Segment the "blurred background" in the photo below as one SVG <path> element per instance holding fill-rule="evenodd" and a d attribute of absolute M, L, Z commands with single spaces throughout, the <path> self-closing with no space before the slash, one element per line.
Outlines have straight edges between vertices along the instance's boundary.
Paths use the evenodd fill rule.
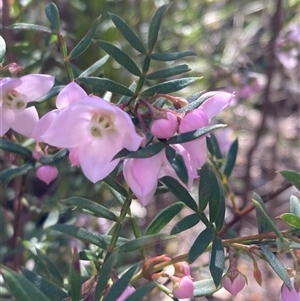
<path fill-rule="evenodd" d="M 231 143 L 239 136 L 239 149 L 237 161 L 231 180 L 230 186 L 235 195 L 238 208 L 245 209 L 249 204 L 252 191 L 271 200 L 266 205 L 272 218 L 288 210 L 288 199 L 291 194 L 298 194 L 292 188 L 288 188 L 278 171 L 284 169 L 300 170 L 299 135 L 300 131 L 299 116 L 300 77 L 299 66 L 300 24 L 299 0 L 268 0 L 264 1 L 234 0 L 176 0 L 172 1 L 124 0 L 107 1 L 97 0 L 59 0 L 53 1 L 59 9 L 63 33 L 70 51 L 86 33 L 94 20 L 101 14 L 101 23 L 95 38 L 107 41 L 121 48 L 138 63 L 142 60 L 121 35 L 110 19 L 109 13 L 114 13 L 123 18 L 146 43 L 149 23 L 154 12 L 163 4 L 173 2 L 163 20 L 155 52 L 193 50 L 198 55 L 182 60 L 193 70 L 187 75 L 204 77 L 201 80 L 176 94 L 185 98 L 198 91 L 222 90 L 235 93 L 236 99 L 217 120 L 229 125 L 226 129 L 217 131 L 215 135 L 225 156 Z M 25 177 L 13 179 L 7 188 L 2 187 L 0 214 L 0 253 L 2 263 L 15 268 L 24 266 L 38 270 L 33 261 L 31 251 L 35 246 L 42 250 L 59 268 L 63 274 L 67 274 L 70 262 L 70 245 L 76 245 L 80 248 L 88 247 L 77 240 L 70 240 L 66 236 L 46 229 L 58 221 L 70 223 L 104 234 L 110 227 L 107 221 L 74 212 L 62 206 L 59 200 L 75 195 L 91 199 L 112 208 L 119 204 L 103 182 L 94 185 L 86 179 L 78 168 L 70 166 L 67 158 L 58 164 L 59 177 L 48 186 L 37 178 L 34 171 L 30 171 Z M 37 0 L 2 0 L 0 4 L 2 15 L 2 34 L 7 44 L 6 64 L 15 63 L 25 68 L 18 74 L 43 73 L 54 75 L 58 84 L 67 84 L 68 80 L 55 37 L 34 31 L 13 31 L 5 28 L 12 23 L 30 23 L 49 26 L 45 13 L 45 6 L 51 1 Z M 246 258 L 240 258 L 239 269 L 248 276 L 249 285 L 237 296 L 236 301 L 278 300 L 281 281 L 263 262 L 259 263 L 263 276 L 263 286 L 259 287 L 252 277 L 252 262 Z M 140 227 L 148 224 L 157 212 L 175 200 L 172 195 L 163 195 L 145 208 L 133 202 L 132 212 L 138 217 Z M 152 254 L 165 253 L 172 255 L 185 253 L 202 228 L 197 226 L 181 236 L 179 245 L 172 243 L 166 246 L 159 246 Z M 128 86 L 137 79 L 110 58 L 99 75 L 111 79 Z M 251 211 L 231 225 L 223 237 L 253 234 L 257 231 L 255 227 L 255 213 Z M 86 52 L 73 61 L 75 74 L 84 70 L 106 54 L 93 42 Z M 210 276 L 205 266 L 208 259 L 202 256 L 194 264 L 193 276 L 196 281 Z M 18 163 L 18 157 L 0 150 L 0 161 L 2 170 Z M 41 115 L 55 107 L 55 100 L 36 106 Z M 232 300 L 232 296 L 222 290 L 207 300 Z M 26 188 L 22 192 L 22 214 L 17 216 L 16 200 L 19 195 L 21 186 Z M 16 241 L 15 228 L 17 218 L 22 229 L 22 244 Z M 230 223 L 234 215 L 229 201 L 225 220 Z M 169 64 L 156 61 L 150 67 L 154 70 L 161 69 Z M 131 254 L 123 261 L 130 263 L 139 254 Z M 4 290 L 2 297 L 0 288 L 0 300 L 11 300 Z M 189 213 L 187 208 L 173 223 Z M 284 262 L 289 266 L 289 258 L 281 257 Z M 161 296 L 152 300 L 168 300 Z M 123 236 L 129 237 L 125 226 Z M 18 137 L 26 146 L 26 141 Z M 112 95 L 114 101 L 118 96 Z"/>

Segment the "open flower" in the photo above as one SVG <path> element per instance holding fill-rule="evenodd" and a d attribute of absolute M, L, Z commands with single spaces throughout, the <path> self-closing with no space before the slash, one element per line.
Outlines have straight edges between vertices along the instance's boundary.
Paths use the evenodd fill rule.
<path fill-rule="evenodd" d="M 18 78 L 3 78 L 0 82 L 0 92 L 1 90 L 0 107 L 1 120 L 0 127 L 0 135 L 3 136 L 10 128 L 19 133 L 26 136 L 31 136 L 32 131 L 39 119 L 35 107 L 26 108 L 28 102 L 37 100 L 49 91 L 52 87 L 54 83 L 54 77 L 48 75 L 32 74 L 33 75 L 28 75 Z"/>
<path fill-rule="evenodd" d="M 94 183 L 103 179 L 117 166 L 119 159 L 113 160 L 113 158 L 121 149 L 125 148 L 131 151 L 136 151 L 139 147 L 142 141 L 142 137 L 136 133 L 135 128 L 128 114 L 117 107 L 101 98 L 94 96 L 85 96 L 57 112 L 54 117 L 48 122 L 49 126 L 44 133 L 36 129 L 35 134 L 39 133 L 41 141 L 57 147 L 64 147 L 70 149 L 77 149 L 75 159 L 79 162 L 82 169 L 87 178 Z M 42 129 L 45 129 L 45 125 L 41 124 Z"/>

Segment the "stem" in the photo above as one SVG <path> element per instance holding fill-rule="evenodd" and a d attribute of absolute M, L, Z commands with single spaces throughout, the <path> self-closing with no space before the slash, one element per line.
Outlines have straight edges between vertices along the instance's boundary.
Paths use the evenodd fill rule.
<path fill-rule="evenodd" d="M 64 63 L 67 70 L 67 73 L 70 81 L 72 81 L 74 80 L 74 76 L 69 59 L 67 51 L 67 48 L 65 40 L 61 32 L 58 32 L 57 35 L 58 39 L 58 43 L 61 53 L 63 57 Z"/>
<path fill-rule="evenodd" d="M 138 95 L 143 86 L 143 85 L 145 81 L 145 77 L 149 69 L 151 59 L 150 58 L 148 54 L 145 58 L 143 65 L 142 73 L 137 84 L 137 86 L 135 91 L 136 95 Z"/>

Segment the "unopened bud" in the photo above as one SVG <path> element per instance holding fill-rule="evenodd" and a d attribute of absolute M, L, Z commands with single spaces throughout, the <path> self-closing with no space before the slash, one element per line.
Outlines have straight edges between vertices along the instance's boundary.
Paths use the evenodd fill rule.
<path fill-rule="evenodd" d="M 48 185 L 56 178 L 58 174 L 58 170 L 55 166 L 49 165 L 42 165 L 37 169 L 36 174 L 39 179 L 44 182 Z"/>
<path fill-rule="evenodd" d="M 281 290 L 280 301 L 296 301 L 300 300 L 300 293 L 295 289 L 294 284 L 294 277 L 293 277 L 289 280 L 291 280 L 292 287 L 291 291 L 285 284 L 282 285 Z"/>
<path fill-rule="evenodd" d="M 191 276 L 190 273 L 190 267 L 188 263 L 186 262 L 179 262 L 174 264 L 175 271 L 174 275 L 178 277 Z"/>
<path fill-rule="evenodd" d="M 181 277 L 183 278 L 172 277 L 172 281 L 174 286 L 172 292 L 175 298 L 181 299 L 188 298 L 192 298 L 194 294 L 193 295 L 194 288 L 194 284 L 191 278 L 192 277 L 187 276 Z"/>
<path fill-rule="evenodd" d="M 232 275 L 228 275 L 228 273 L 223 277 L 222 282 L 222 286 L 235 297 L 244 287 L 247 281 L 247 280 L 246 276 L 239 272 L 238 273 L 233 279 Z"/>
<path fill-rule="evenodd" d="M 178 126 L 177 117 L 174 113 L 168 112 L 166 112 L 165 117 L 154 120 L 150 126 L 150 131 L 155 137 L 163 139 L 167 139 L 172 137 L 175 133 L 177 129 Z"/>

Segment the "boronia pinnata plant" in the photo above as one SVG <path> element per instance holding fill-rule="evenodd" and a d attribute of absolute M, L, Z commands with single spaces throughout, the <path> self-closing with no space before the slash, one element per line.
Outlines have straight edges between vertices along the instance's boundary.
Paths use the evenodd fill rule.
<path fill-rule="evenodd" d="M 1 181 L 6 186 L 13 178 L 23 177 L 32 170 L 36 170 L 37 177 L 48 184 L 59 176 L 57 167 L 67 156 L 72 167 L 81 171 L 91 183 L 105 182 L 119 203 L 118 208 L 74 195 L 60 201 L 63 206 L 109 221 L 112 225 L 106 234 L 100 234 L 69 223 L 60 223 L 58 218 L 47 231 L 58 231 L 84 242 L 87 248 L 73 248 L 69 278 L 63 279 L 57 266 L 38 248 L 34 250 L 33 257 L 41 268 L 41 274 L 22 267 L 22 273 L 18 273 L 5 265 L 1 265 L 1 273 L 10 294 L 18 301 L 36 300 L 40 301 L 87 300 L 101 301 L 141 300 L 145 296 L 154 301 L 157 293 L 162 292 L 174 300 L 211 295 L 223 286 L 235 296 L 247 283 L 246 277 L 238 270 L 236 258 L 242 253 L 253 261 L 253 277 L 262 286 L 262 276 L 257 263 L 258 259 L 268 262 L 282 280 L 281 300 L 287 300 L 288 296 L 299 297 L 300 259 L 299 247 L 300 203 L 297 197 L 290 196 L 290 212 L 278 216 L 290 226 L 282 232 L 268 215 L 263 200 L 255 192 L 252 198 L 257 214 L 258 233 L 251 236 L 224 238 L 225 199 L 228 195 L 233 207 L 237 208 L 228 181 L 235 164 L 238 148 L 237 139 L 232 143 L 226 156 L 222 155 L 217 141 L 212 132 L 225 127 L 221 124 L 211 123 L 211 119 L 235 101 L 234 94 L 218 91 L 194 94 L 185 99 L 172 94 L 196 82 L 200 78 L 180 76 L 190 70 L 185 64 L 171 66 L 153 72 L 149 72 L 152 61 L 173 61 L 197 54 L 191 51 L 158 53 L 155 49 L 160 25 L 169 5 L 163 5 L 156 11 L 149 26 L 147 47 L 119 15 L 110 14 L 111 20 L 126 40 L 143 60 L 141 67 L 121 49 L 106 41 L 94 39 L 101 18 L 96 19 L 83 39 L 69 53 L 61 26 L 59 13 L 55 4 L 50 2 L 45 11 L 51 27 L 21 23 L 11 24 L 10 29 L 38 31 L 56 37 L 68 78 L 67 82 L 42 74 L 30 74 L 19 77 L 5 77 L 0 80 L 1 96 L 1 150 L 19 156 L 18 166 L 11 166 L 1 172 Z M 92 42 L 97 45 L 137 79 L 129 87 L 104 77 L 95 76 L 108 59 L 102 58 L 77 75 L 72 60 L 83 53 Z M 176 239 L 176 235 L 198 224 L 202 224 L 204 228 L 195 239 L 188 252 L 177 256 L 162 253 L 154 255 L 147 250 L 152 246 Z M 171 192 L 178 200 L 159 212 L 143 231 L 131 210 L 132 200 L 137 200 L 141 206 L 148 206 L 155 196 Z M 194 282 L 190 266 L 205 252 L 210 252 L 209 268 L 212 277 Z M 56 99 L 56 108 L 47 112 L 39 119 L 35 105 L 47 102 Z M 275 252 L 291 253 L 295 265 L 289 270 L 277 259 Z M 169 234 L 163 230 L 186 206 L 191 212 L 172 227 Z M 287 170 L 280 173 L 300 190 L 300 174 Z M 111 102 L 103 96 L 101 91 L 108 91 L 120 96 L 118 102 Z M 123 237 L 122 227 L 129 219 L 133 238 Z M 140 262 L 131 262 L 129 252 L 140 251 Z M 198 199 L 191 197 L 190 189 L 198 183 Z M 1 38 L 1 62 L 5 56 L 5 41 Z M 93 268 L 85 269 L 81 264 L 87 260 Z M 228 253 L 229 267 L 227 271 L 225 249 Z M 122 266 L 122 259 L 128 255 L 126 266 Z M 23 136 L 27 137 L 27 143 L 22 144 Z M 174 75 L 177 79 L 165 80 Z M 2 71 L 10 70 L 4 66 Z"/>

